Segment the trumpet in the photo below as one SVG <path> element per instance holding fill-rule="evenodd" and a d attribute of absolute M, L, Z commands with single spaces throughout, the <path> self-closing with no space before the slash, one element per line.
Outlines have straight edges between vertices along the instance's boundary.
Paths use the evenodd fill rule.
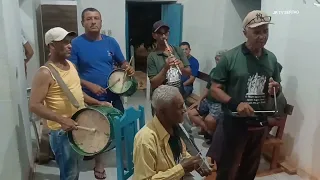
<path fill-rule="evenodd" d="M 169 45 L 168 44 L 167 40 L 165 39 L 164 41 L 167 48 L 170 54 L 170 57 L 174 57 L 174 56 Z M 175 66 L 178 70 L 180 74 L 181 76 L 182 74 L 182 73 L 179 66 L 176 64 L 175 65 Z"/>

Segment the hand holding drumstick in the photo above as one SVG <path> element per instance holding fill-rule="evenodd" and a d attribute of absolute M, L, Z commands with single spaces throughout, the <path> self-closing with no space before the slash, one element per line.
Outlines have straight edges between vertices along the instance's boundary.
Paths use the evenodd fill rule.
<path fill-rule="evenodd" d="M 96 132 L 96 129 L 94 128 L 90 128 L 81 126 L 77 126 L 77 129 L 84 130 L 92 132 Z"/>

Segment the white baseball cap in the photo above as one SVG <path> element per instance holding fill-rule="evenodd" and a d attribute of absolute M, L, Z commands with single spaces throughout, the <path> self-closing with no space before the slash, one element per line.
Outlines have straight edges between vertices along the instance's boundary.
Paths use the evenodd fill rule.
<path fill-rule="evenodd" d="M 53 42 L 54 41 L 61 41 L 68 35 L 74 36 L 78 33 L 71 31 L 69 32 L 64 29 L 60 27 L 57 27 L 53 28 L 49 30 L 45 33 L 45 44 L 47 45 Z"/>
<path fill-rule="evenodd" d="M 268 16 L 265 12 L 258 10 L 254 10 L 250 12 L 249 12 L 245 18 L 244 17 L 243 24 L 243 28 L 245 29 L 246 27 L 253 28 L 266 24 L 274 24 L 272 23 L 271 22 L 271 16 Z"/>

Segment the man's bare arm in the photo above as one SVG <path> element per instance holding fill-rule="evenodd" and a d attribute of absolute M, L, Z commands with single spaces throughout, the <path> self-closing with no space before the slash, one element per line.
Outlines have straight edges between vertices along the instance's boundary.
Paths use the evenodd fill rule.
<path fill-rule="evenodd" d="M 34 77 L 32 84 L 31 91 L 29 106 L 31 112 L 35 113 L 37 115 L 42 118 L 51 120 L 61 124 L 62 120 L 63 122 L 63 117 L 54 112 L 45 106 L 43 103 L 48 92 L 49 87 L 53 79 L 50 72 L 46 69 L 44 68 L 40 68 Z"/>
<path fill-rule="evenodd" d="M 229 102 L 231 98 L 230 96 L 223 91 L 223 85 L 215 82 L 212 82 L 211 88 L 211 92 L 210 92 L 213 97 L 220 102 L 225 104 L 229 103 Z"/>
<path fill-rule="evenodd" d="M 194 83 L 195 79 L 195 77 L 191 75 L 189 79 L 182 84 L 185 86 L 192 85 Z"/>
<path fill-rule="evenodd" d="M 91 97 L 84 92 L 83 91 L 84 99 L 85 103 L 89 105 L 101 105 L 100 101 L 97 100 Z"/>
<path fill-rule="evenodd" d="M 87 88 L 89 88 L 93 83 L 90 82 L 85 80 L 81 79 L 81 85 Z"/>
<path fill-rule="evenodd" d="M 27 43 L 23 45 L 23 46 L 25 50 L 25 55 L 26 57 L 25 61 L 26 63 L 30 61 L 30 60 L 34 54 L 34 52 L 29 42 L 27 42 Z"/>
<path fill-rule="evenodd" d="M 150 80 L 151 87 L 154 89 L 158 87 L 163 84 L 163 83 L 166 79 L 166 73 L 168 69 L 164 68 L 158 73 L 158 74 L 151 79 Z"/>

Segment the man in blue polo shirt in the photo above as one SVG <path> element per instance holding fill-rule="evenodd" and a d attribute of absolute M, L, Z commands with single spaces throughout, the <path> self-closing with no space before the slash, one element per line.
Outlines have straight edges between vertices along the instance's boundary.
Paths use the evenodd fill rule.
<path fill-rule="evenodd" d="M 197 59 L 190 54 L 191 50 L 190 45 L 188 42 L 182 42 L 180 45 L 180 47 L 186 55 L 189 61 L 192 74 L 189 76 L 182 76 L 181 79 L 183 83 L 185 93 L 184 93 L 183 97 L 186 98 L 193 92 L 193 84 L 195 80 L 195 79 L 198 75 L 199 67 L 199 63 Z"/>
<path fill-rule="evenodd" d="M 126 69 L 129 76 L 134 74 L 134 70 L 125 59 L 117 42 L 114 38 L 101 34 L 100 32 L 102 24 L 101 15 L 97 9 L 93 8 L 88 8 L 82 11 L 82 24 L 86 32 L 72 41 L 72 50 L 70 60 L 74 63 L 78 70 L 79 75 L 81 79 L 81 84 L 85 93 L 94 98 L 100 101 L 105 101 L 112 102 L 113 106 L 123 112 L 124 110 L 122 102 L 119 95 L 117 95 L 108 90 L 106 90 L 109 76 L 114 69 L 113 65 L 115 60 L 119 65 L 120 63 L 122 69 Z M 96 179 L 105 179 L 106 177 L 101 157 L 97 155 L 94 171 Z"/>
<path fill-rule="evenodd" d="M 78 70 L 81 79 L 81 83 L 85 92 L 90 96 L 98 100 L 112 102 L 113 106 L 123 112 L 123 105 L 119 96 L 105 89 L 107 86 L 108 77 L 113 70 L 113 60 L 119 63 L 123 69 L 128 69 L 128 74 L 131 75 L 135 72 L 133 69 L 128 63 L 125 59 L 122 53 L 119 45 L 115 39 L 111 37 L 104 35 L 100 33 L 102 21 L 100 12 L 93 8 L 86 8 L 82 13 L 82 24 L 85 29 L 85 33 L 78 37 L 73 40 L 72 45 L 72 52 L 70 60 L 75 64 Z"/>

